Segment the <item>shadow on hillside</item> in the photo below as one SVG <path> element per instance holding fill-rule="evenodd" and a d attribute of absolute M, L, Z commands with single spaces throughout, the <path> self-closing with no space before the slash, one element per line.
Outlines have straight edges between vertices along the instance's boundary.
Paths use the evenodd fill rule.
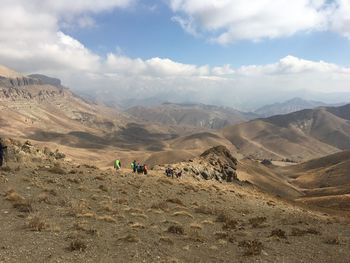
<path fill-rule="evenodd" d="M 126 127 L 116 132 L 100 136 L 86 132 L 80 131 L 74 131 L 64 134 L 64 133 L 41 131 L 37 131 L 31 134 L 28 138 L 32 140 L 48 142 L 53 142 L 71 147 L 93 149 L 103 149 L 111 146 L 131 150 L 136 150 L 161 151 L 165 149 L 166 145 L 164 141 L 176 138 L 176 134 L 152 133 L 140 125 L 132 123 L 127 125 Z"/>

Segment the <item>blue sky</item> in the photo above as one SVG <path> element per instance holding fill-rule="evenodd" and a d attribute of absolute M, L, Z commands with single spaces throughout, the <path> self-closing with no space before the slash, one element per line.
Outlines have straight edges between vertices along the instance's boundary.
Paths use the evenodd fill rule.
<path fill-rule="evenodd" d="M 327 99 L 331 97 L 336 101 L 350 100 L 350 0 L 249 0 L 153 0 L 149 1 L 133 0 L 86 0 L 82 1 L 60 0 L 0 0 L 0 63 L 26 74 L 41 73 L 60 78 L 64 84 L 76 91 L 83 92 L 102 100 L 114 100 L 118 103 L 129 100 L 129 94 L 135 94 L 142 99 L 153 100 L 182 101 L 190 99 L 194 102 L 212 103 L 248 109 L 298 96 L 310 99 Z"/>
<path fill-rule="evenodd" d="M 163 57 L 184 63 L 193 64 L 219 66 L 225 64 L 230 64 L 236 67 L 249 64 L 263 64 L 272 63 L 287 55 L 291 55 L 309 60 L 321 60 L 346 66 L 350 66 L 350 43 L 349 39 L 336 33 L 327 31 L 319 32 L 299 32 L 289 37 L 273 39 L 264 39 L 256 42 L 247 40 L 239 41 L 225 45 L 211 42 L 202 37 L 195 37 L 185 32 L 172 18 L 174 14 L 169 7 L 162 1 L 149 1 L 149 5 L 139 5 L 127 10 L 120 10 L 106 11 L 93 16 L 96 24 L 88 28 L 71 28 L 62 31 L 77 39 L 86 46 L 102 56 L 110 52 L 120 52 L 125 55 L 136 58 L 148 59 L 154 57 Z"/>

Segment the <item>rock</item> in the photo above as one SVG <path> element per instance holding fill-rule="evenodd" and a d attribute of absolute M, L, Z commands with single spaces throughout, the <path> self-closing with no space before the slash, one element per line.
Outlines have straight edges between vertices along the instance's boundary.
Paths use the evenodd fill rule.
<path fill-rule="evenodd" d="M 202 170 L 201 175 L 205 180 L 208 180 L 209 178 L 209 174 L 205 171 L 203 171 Z"/>
<path fill-rule="evenodd" d="M 266 166 L 272 165 L 272 162 L 270 160 L 266 159 L 265 159 L 261 161 L 261 165 L 262 164 Z"/>

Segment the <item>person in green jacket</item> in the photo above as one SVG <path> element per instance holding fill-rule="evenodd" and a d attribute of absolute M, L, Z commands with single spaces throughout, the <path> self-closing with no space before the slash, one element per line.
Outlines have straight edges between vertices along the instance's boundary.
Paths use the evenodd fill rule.
<path fill-rule="evenodd" d="M 114 168 L 117 170 L 121 169 L 121 162 L 118 158 L 117 160 L 115 160 L 114 164 Z"/>

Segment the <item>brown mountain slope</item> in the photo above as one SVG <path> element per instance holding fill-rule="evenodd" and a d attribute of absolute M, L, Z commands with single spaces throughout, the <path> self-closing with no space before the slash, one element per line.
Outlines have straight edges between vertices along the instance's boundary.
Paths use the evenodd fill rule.
<path fill-rule="evenodd" d="M 305 195 L 298 200 L 300 201 L 320 206 L 345 209 L 350 209 L 350 151 L 348 150 L 321 158 L 312 160 L 301 164 L 280 169 L 280 173 L 286 177 L 290 178 L 289 182 L 294 185 L 304 193 Z"/>
<path fill-rule="evenodd" d="M 220 107 L 201 104 L 183 104 L 165 103 L 156 107 L 134 107 L 127 110 L 127 113 L 141 120 L 153 123 L 159 123 L 165 125 L 177 125 L 192 126 L 209 129 L 219 129 L 229 125 L 243 122 L 256 117 L 254 114 L 241 112 L 240 111 L 225 107 Z"/>
<path fill-rule="evenodd" d="M 350 124 L 349 120 L 345 118 L 348 114 L 350 104 L 345 106 L 336 108 L 320 108 L 313 110 L 305 110 L 285 115 L 279 115 L 264 119 L 259 119 L 229 127 L 223 128 L 223 135 L 232 143 L 245 155 L 250 155 L 258 159 L 270 158 L 275 159 L 291 159 L 297 161 L 306 160 L 327 155 L 345 149 L 350 148 Z M 338 111 L 336 115 L 331 112 Z"/>

